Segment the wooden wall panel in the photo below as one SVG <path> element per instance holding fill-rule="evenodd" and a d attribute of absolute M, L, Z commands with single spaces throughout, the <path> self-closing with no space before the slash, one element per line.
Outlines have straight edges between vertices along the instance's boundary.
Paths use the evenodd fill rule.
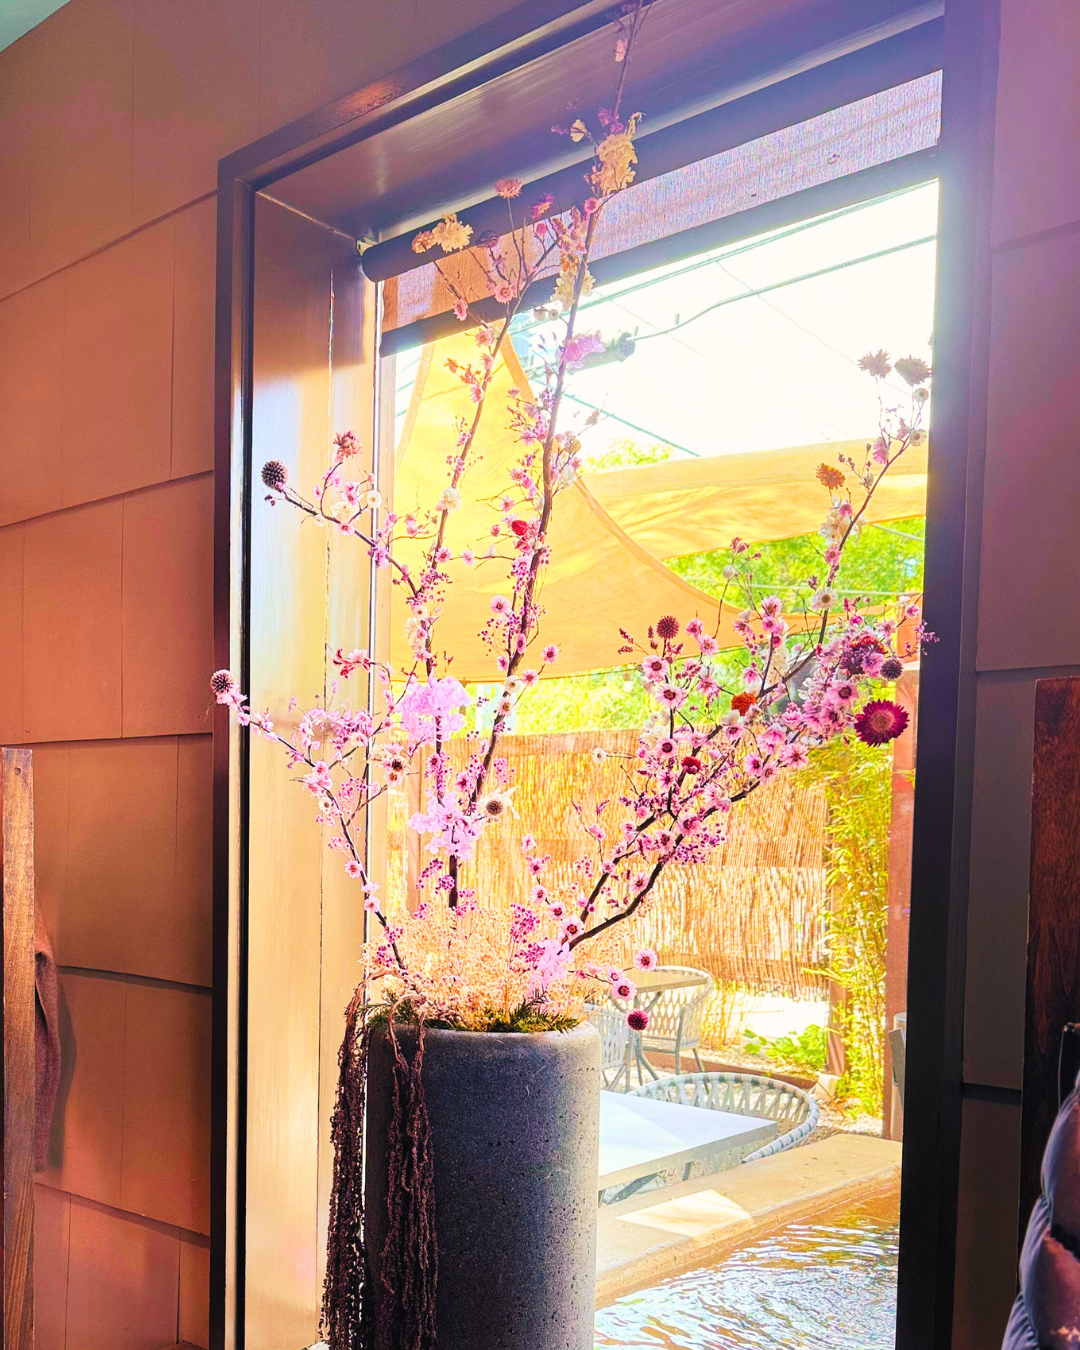
<path fill-rule="evenodd" d="M 204 1234 L 209 1232 L 210 999 L 207 994 L 128 983 L 124 1042 L 123 1149 L 121 1208 Z"/>
<path fill-rule="evenodd" d="M 213 597 L 213 479 L 207 475 L 155 487 L 125 498 L 123 506 L 123 667 L 123 735 L 130 736 L 209 732 L 212 701 L 208 681 L 213 668 L 212 633 Z"/>
<path fill-rule="evenodd" d="M 182 4 L 163 3 L 159 0 L 135 0 L 134 77 L 134 219 L 140 221 L 154 219 L 216 188 L 216 164 L 221 157 L 255 139 L 258 133 L 260 0 L 187 0 Z"/>
<path fill-rule="evenodd" d="M 1031 856 L 1023 1094 L 1023 1128 L 1020 1173 L 1020 1225 L 1025 1225 L 1039 1190 L 1042 1153 L 1057 1110 L 1057 1071 L 1060 1036 L 1065 1023 L 1080 1021 L 1080 678 L 1042 679 L 1036 684 L 1031 830 Z"/>
<path fill-rule="evenodd" d="M 121 546 L 123 506 L 116 499 L 37 519 L 25 526 L 23 620 L 24 739 L 59 740 L 81 737 L 113 737 L 121 735 Z"/>
<path fill-rule="evenodd" d="M 113 1206 L 120 1205 L 121 1189 L 124 1070 L 125 984 L 121 981 L 65 973 L 59 977 L 62 1076 L 49 1151 L 49 1167 L 41 1178 L 50 1186 Z"/>
<path fill-rule="evenodd" d="M 212 786 L 211 742 L 209 736 L 44 744 L 35 748 L 35 772 L 38 783 L 36 849 L 39 901 L 60 965 L 110 971 L 205 987 L 210 985 L 210 805 Z"/>
<path fill-rule="evenodd" d="M 260 132 L 264 134 L 407 63 L 412 59 L 514 7 L 508 0 L 472 0 L 467 4 L 456 4 L 451 0 L 420 0 L 406 7 L 393 0 L 370 0 L 361 7 L 350 0 L 262 0 Z"/>
<path fill-rule="evenodd" d="M 1002 1232 L 1014 1236 L 1018 1178 L 1017 1157 L 1020 1141 L 1020 1109 L 1015 1105 L 969 1097 L 963 1105 L 960 1169 L 960 1203 L 957 1218 L 957 1268 L 951 1350 L 999 1350 L 1016 1286 L 1016 1249 L 1013 1242 L 999 1243 L 987 1238 Z"/>
<path fill-rule="evenodd" d="M 214 305 L 216 230 L 216 199 L 208 199 L 180 213 L 173 220 L 175 233 L 174 260 L 172 390 L 172 448 L 170 474 L 175 478 L 213 469 Z"/>
<path fill-rule="evenodd" d="M 69 752 L 68 870 L 56 951 L 60 964 L 175 979 L 175 877 L 177 782 L 177 744 L 174 738 L 73 743 Z"/>
<path fill-rule="evenodd" d="M 23 585 L 25 528 L 21 525 L 0 528 L 0 651 L 4 652 L 0 665 L 0 743 L 18 743 L 24 739 L 23 658 Z"/>
<path fill-rule="evenodd" d="M 70 1261 L 66 1338 L 68 1350 L 148 1350 L 175 1345 L 178 1309 L 180 1235 L 174 1227 L 124 1214 L 72 1196 L 70 1232 Z"/>
<path fill-rule="evenodd" d="M 1075 546 L 1076 521 L 1080 518 L 1080 475 L 1077 471 L 1077 448 L 1080 443 L 1080 403 L 1075 392 L 1080 385 L 1080 269 L 1076 265 L 1077 235 L 1056 236 L 996 255 L 994 262 L 992 340 L 987 426 L 977 663 L 980 670 L 1080 665 L 1080 607 L 1064 600 L 1080 593 L 1080 551 Z"/>
<path fill-rule="evenodd" d="M 1003 0 L 1001 7 L 1001 36 L 995 140 L 993 232 L 995 243 L 1080 220 L 1080 175 L 1062 167 L 1076 163 L 1080 134 L 1080 7 L 1073 0 Z"/>
<path fill-rule="evenodd" d="M 64 1067 L 44 1183 L 121 1210 L 203 1234 L 208 1231 L 210 998 L 209 993 L 99 974 L 66 972 L 61 974 L 61 1036 Z"/>
<path fill-rule="evenodd" d="M 134 0 L 77 0 L 63 6 L 34 32 L 26 56 L 32 76 L 31 181 L 30 223 L 32 268 L 36 277 L 82 257 L 119 237 L 132 227 L 132 74 L 134 31 Z"/>
<path fill-rule="evenodd" d="M 39 1183 L 35 1188 L 35 1317 L 34 1340 L 35 1350 L 66 1350 L 66 1329 L 70 1236 L 70 1195 Z"/>
<path fill-rule="evenodd" d="M 0 296 L 7 295 L 26 284 L 30 274 L 30 97 L 32 85 L 31 74 L 23 55 L 28 39 L 24 39 L 20 51 L 10 47 L 0 53 Z"/>
<path fill-rule="evenodd" d="M 61 505 L 60 411 L 63 382 L 57 354 L 63 333 L 63 280 L 56 276 L 0 302 L 0 526 L 58 510 Z"/>
<path fill-rule="evenodd" d="M 68 824 L 70 777 L 70 749 L 68 743 L 60 742 L 34 746 L 35 786 L 35 866 L 38 905 L 56 954 L 63 951 L 63 919 L 66 913 L 68 858 Z"/>
<path fill-rule="evenodd" d="M 62 472 L 64 505 L 110 496 L 163 481 L 170 476 L 173 257 L 174 223 L 168 221 L 139 233 L 70 269 L 64 276 L 65 296 L 63 335 Z"/>
<path fill-rule="evenodd" d="M 971 851 L 967 929 L 968 959 L 965 1006 L 964 1073 L 966 1081 L 1015 1090 L 1022 1086 L 1027 923 L 1030 853 L 1031 793 L 1035 698 L 1035 681 L 1027 671 L 980 676 L 977 690 Z"/>
<path fill-rule="evenodd" d="M 209 1344 L 209 1271 L 210 1261 L 209 1240 L 195 1234 L 185 1233 L 181 1235 L 180 1260 L 179 1309 L 179 1340 L 195 1346 L 206 1348 Z"/>
<path fill-rule="evenodd" d="M 174 927 L 175 934 L 173 974 L 163 977 L 186 983 L 209 986 L 211 982 L 212 932 L 211 866 L 212 862 L 212 801 L 213 769 L 211 736 L 179 737 L 178 746 Z"/>

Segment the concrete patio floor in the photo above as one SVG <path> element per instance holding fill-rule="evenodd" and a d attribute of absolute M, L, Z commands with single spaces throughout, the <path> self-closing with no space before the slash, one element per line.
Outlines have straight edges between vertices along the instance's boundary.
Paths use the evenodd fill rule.
<path fill-rule="evenodd" d="M 600 1210 L 597 1246 L 597 1307 L 603 1307 L 624 1295 L 654 1285 L 671 1276 L 718 1261 L 730 1251 L 787 1224 L 842 1205 L 882 1195 L 899 1186 L 902 1146 L 897 1142 L 856 1134 L 838 1134 L 760 1160 L 743 1164 L 713 1178 L 701 1179 L 663 1191 L 664 1198 L 650 1204 L 648 1195 Z"/>

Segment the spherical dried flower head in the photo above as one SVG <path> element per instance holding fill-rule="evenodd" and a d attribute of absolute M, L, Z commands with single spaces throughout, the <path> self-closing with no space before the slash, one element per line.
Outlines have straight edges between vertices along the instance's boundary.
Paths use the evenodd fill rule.
<path fill-rule="evenodd" d="M 232 672 L 226 669 L 222 669 L 213 673 L 210 680 L 212 692 L 219 701 L 237 688 L 237 681 Z"/>
<path fill-rule="evenodd" d="M 756 697 L 752 694 L 748 692 L 741 692 L 732 697 L 731 704 L 732 711 L 744 716 L 756 702 Z"/>
<path fill-rule="evenodd" d="M 678 619 L 670 615 L 664 615 L 658 621 L 656 627 L 656 631 L 659 637 L 666 640 L 672 640 L 680 633 L 680 625 Z"/>
<path fill-rule="evenodd" d="M 520 179 L 512 177 L 503 177 L 495 182 L 495 190 L 498 195 L 506 199 L 511 199 L 519 196 L 523 185 Z"/>
<path fill-rule="evenodd" d="M 636 1032 L 644 1032 L 648 1025 L 649 1018 L 647 1012 L 641 1009 L 634 1009 L 628 1013 L 626 1020 L 630 1029 Z"/>
<path fill-rule="evenodd" d="M 511 800 L 511 794 L 516 790 L 513 786 L 501 792 L 488 794 L 480 799 L 476 806 L 480 815 L 490 820 L 498 820 L 509 814 L 517 814 L 513 807 Z"/>
<path fill-rule="evenodd" d="M 265 486 L 273 491 L 282 491 L 288 482 L 288 470 L 282 462 L 277 460 L 271 460 L 264 464 L 261 471 L 261 477 Z"/>
<path fill-rule="evenodd" d="M 890 657 L 885 660 L 881 666 L 880 675 L 881 678 L 888 681 L 894 681 L 899 679 L 903 673 L 903 663 L 898 657 Z"/>
<path fill-rule="evenodd" d="M 845 483 L 845 476 L 840 470 L 822 462 L 815 471 L 815 476 L 822 485 L 831 490 L 839 489 Z"/>
<path fill-rule="evenodd" d="M 930 379 L 931 369 L 923 359 L 912 357 L 904 357 L 897 360 L 894 367 L 895 371 L 910 386 L 919 386 L 924 384 Z"/>
<path fill-rule="evenodd" d="M 855 720 L 856 735 L 867 745 L 879 745 L 884 744 L 899 736 L 908 727 L 909 715 L 903 707 L 889 700 L 873 700 L 866 705 Z"/>

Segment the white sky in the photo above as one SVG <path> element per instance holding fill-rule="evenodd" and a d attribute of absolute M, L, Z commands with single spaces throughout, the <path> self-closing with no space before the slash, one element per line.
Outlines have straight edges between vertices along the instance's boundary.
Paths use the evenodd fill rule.
<path fill-rule="evenodd" d="M 612 440 L 627 437 L 644 445 L 666 440 L 704 456 L 864 437 L 876 428 L 876 403 L 871 381 L 854 364 L 865 352 L 883 347 L 893 355 L 930 356 L 933 317 L 937 186 L 934 182 L 851 210 L 732 245 L 600 289 L 579 317 L 579 331 L 599 331 L 607 341 L 623 331 L 637 332 L 639 346 L 628 360 L 574 373 L 568 390 L 573 396 L 646 429 L 643 434 L 608 418 L 586 435 L 586 453 L 603 454 Z M 930 241 L 803 281 L 794 278 L 923 239 Z M 766 296 L 744 297 L 686 325 L 685 320 L 720 300 L 786 282 Z M 686 326 L 666 336 L 646 337 L 680 321 Z"/>

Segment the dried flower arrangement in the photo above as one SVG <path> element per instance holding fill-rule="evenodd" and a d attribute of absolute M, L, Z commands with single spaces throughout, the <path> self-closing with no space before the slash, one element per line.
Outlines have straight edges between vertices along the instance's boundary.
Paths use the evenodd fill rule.
<path fill-rule="evenodd" d="M 590 998 L 633 1002 L 634 979 L 604 960 L 604 936 L 641 910 L 665 867 L 702 863 L 724 842 L 732 808 L 776 774 L 805 765 L 810 750 L 848 733 L 878 745 L 903 732 L 908 714 L 889 698 L 865 698 L 877 683 L 898 679 L 904 658 L 924 639 L 916 605 L 886 614 L 836 590 L 845 552 L 858 540 L 863 517 L 880 481 L 909 447 L 920 442 L 930 369 L 916 357 L 891 362 L 882 351 L 859 362 L 879 388 L 879 434 L 862 457 L 819 466 L 816 476 L 827 495 L 820 565 L 799 613 L 784 612 L 778 596 L 758 596 L 749 544 L 732 540 L 723 601 L 743 604 L 736 626 L 747 660 L 738 688 L 726 685 L 715 664 L 718 642 L 700 617 L 660 616 L 641 640 L 625 631 L 617 655 L 633 662 L 656 705 L 626 766 L 621 795 L 576 809 L 583 842 L 572 886 L 545 883 L 547 863 L 530 835 L 524 838 L 519 896 L 479 897 L 464 883 L 477 840 L 515 806 L 507 765 L 497 752 L 517 701 L 558 661 L 559 648 L 543 630 L 542 581 L 550 559 L 548 534 L 558 495 L 582 472 L 580 425 L 563 413 L 568 377 L 605 344 L 599 333 L 578 330 L 580 302 L 593 288 L 589 256 L 604 207 L 634 181 L 639 114 L 624 118 L 622 108 L 629 58 L 643 10 L 632 5 L 617 25 L 618 82 L 612 108 L 600 110 L 595 133 L 580 117 L 562 131 L 596 149 L 584 202 L 558 214 L 549 195 L 519 208 L 524 186 L 516 177 L 497 180 L 496 191 L 508 204 L 509 232 L 472 239 L 472 228 L 452 213 L 412 240 L 415 252 L 471 253 L 483 293 L 505 310 L 500 322 L 484 321 L 458 278 L 443 272 L 459 320 L 475 325 L 476 362 L 449 364 L 475 405 L 448 433 L 448 480 L 428 510 L 404 514 L 385 509 L 373 476 L 356 469 L 360 446 L 352 431 L 337 436 L 327 472 L 306 497 L 277 460 L 261 469 L 268 497 L 356 540 L 405 593 L 413 668 L 396 672 L 367 651 L 337 649 L 332 696 L 302 711 L 293 734 L 277 730 L 269 713 L 252 710 L 229 670 L 212 675 L 213 692 L 246 726 L 278 743 L 307 791 L 372 921 L 362 980 L 399 1019 L 460 1030 L 544 1030 L 574 1025 Z M 553 304 L 565 317 L 565 335 L 545 363 L 545 386 L 535 395 L 514 389 L 507 416 L 522 445 L 486 540 L 456 554 L 446 542 L 448 519 L 461 507 L 496 364 L 526 291 L 558 259 Z M 505 593 L 493 598 L 482 635 L 502 678 L 488 733 L 472 736 L 465 770 L 451 768 L 447 740 L 463 733 L 477 699 L 452 675 L 435 639 L 456 569 L 507 567 Z M 368 807 L 393 785 L 420 775 L 426 805 L 409 820 L 429 858 L 417 881 L 417 905 L 410 913 L 387 913 L 370 872 L 360 831 Z M 358 669 L 377 684 L 377 701 L 351 701 L 345 692 Z M 894 370 L 912 391 L 903 409 L 886 402 L 885 381 Z M 640 951 L 637 967 L 651 969 L 656 953 Z M 634 1009 L 627 1019 L 643 1031 L 647 1014 Z"/>

